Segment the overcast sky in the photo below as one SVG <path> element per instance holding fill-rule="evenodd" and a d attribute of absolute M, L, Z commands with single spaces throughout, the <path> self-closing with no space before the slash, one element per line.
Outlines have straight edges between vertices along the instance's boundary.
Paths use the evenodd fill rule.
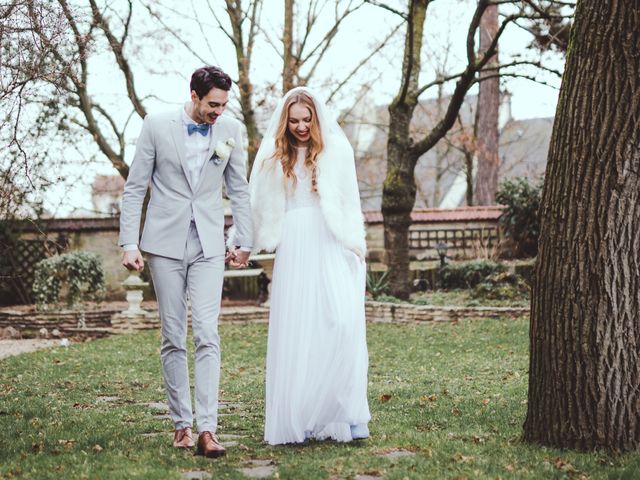
<path fill-rule="evenodd" d="M 189 95 L 188 81 L 192 71 L 202 65 L 177 41 L 166 37 L 163 32 L 149 35 L 129 48 L 140 94 L 155 96 L 146 103 L 148 112 L 175 108 L 187 100 Z M 311 86 L 325 95 L 401 21 L 398 17 L 378 7 L 366 5 L 343 23 L 332 48 L 320 64 Z M 426 23 L 421 81 L 426 82 L 435 78 L 434 67 L 444 67 L 448 73 L 460 71 L 464 67 L 466 27 L 473 12 L 474 0 L 441 0 L 430 6 Z M 363 84 L 370 87 L 370 100 L 378 104 L 387 104 L 398 91 L 404 28 L 363 68 L 333 101 L 335 109 L 348 108 Z M 91 209 L 90 186 L 96 174 L 116 174 L 108 161 L 87 163 L 71 150 L 68 158 L 76 158 L 65 175 L 72 187 L 60 185 L 45 197 L 45 206 L 61 217 L 77 209 Z M 272 82 L 280 87 L 281 62 L 272 43 L 277 43 L 282 27 L 282 0 L 265 0 L 262 18 L 263 31 L 257 41 L 252 74 L 259 98 L 264 96 L 264 87 Z M 163 20 L 187 36 L 191 36 L 202 56 L 236 76 L 235 52 L 208 12 L 199 13 L 200 20 L 209 25 L 205 42 L 191 19 L 195 14 L 186 7 L 181 14 L 163 10 Z M 501 86 L 512 94 L 512 116 L 517 119 L 554 116 L 560 80 L 549 74 L 539 76 L 553 87 L 521 79 L 504 79 Z M 130 108 L 123 99 L 122 77 L 113 65 L 112 55 L 106 51 L 93 60 L 93 75 L 89 78 L 90 90 L 125 119 Z M 517 53 L 537 59 L 539 54 L 524 49 L 530 41 L 529 34 L 514 26 L 507 29 L 500 44 L 501 61 Z M 158 27 L 139 10 L 139 16 L 134 18 L 132 35 L 151 31 Z M 131 161 L 134 142 L 142 123 L 134 117 L 126 131 L 131 145 L 127 161 Z M 316 36 L 322 34 L 332 25 L 333 11 L 327 8 L 319 19 Z M 562 70 L 564 61 L 556 55 L 547 55 L 542 59 L 551 67 Z M 265 97 L 265 105 L 257 113 L 266 116 L 279 95 Z M 435 96 L 436 90 L 425 92 L 424 99 Z M 406 2 L 387 2 L 401 9 Z M 164 41 L 158 42 L 158 35 L 165 36 Z M 220 18 L 226 18 L 224 11 L 220 10 Z M 311 36 L 310 43 L 319 38 Z M 207 49 L 207 41 L 214 49 Z"/>

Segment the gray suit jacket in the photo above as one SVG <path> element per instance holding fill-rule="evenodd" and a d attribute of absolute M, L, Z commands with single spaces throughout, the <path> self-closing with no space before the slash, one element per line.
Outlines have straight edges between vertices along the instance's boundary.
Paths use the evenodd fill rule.
<path fill-rule="evenodd" d="M 194 218 L 205 257 L 224 254 L 224 215 L 222 197 L 222 184 L 224 178 L 236 229 L 236 243 L 244 247 L 252 247 L 252 239 L 249 196 L 246 175 L 246 157 L 240 121 L 221 115 L 211 129 L 208 159 L 204 166 L 197 185 L 191 185 L 185 157 L 184 135 L 181 110 L 171 112 L 147 115 L 137 142 L 135 154 L 124 189 L 121 211 L 119 245 L 137 244 L 143 202 L 147 189 L 151 187 L 151 194 L 147 209 L 143 233 L 139 243 L 141 251 L 175 259 L 183 258 L 192 212 Z M 235 145 L 229 157 L 217 165 L 212 158 L 218 141 L 223 143 L 231 137 L 235 138 Z"/>

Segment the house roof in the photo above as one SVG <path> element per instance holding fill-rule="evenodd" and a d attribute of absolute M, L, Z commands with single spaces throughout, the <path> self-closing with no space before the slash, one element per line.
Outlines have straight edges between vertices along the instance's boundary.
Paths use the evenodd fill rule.
<path fill-rule="evenodd" d="M 118 195 L 124 190 L 125 181 L 121 175 L 116 174 L 114 175 L 96 175 L 92 185 L 92 193 L 93 195 L 105 193 Z"/>
<path fill-rule="evenodd" d="M 497 220 L 501 215 L 505 207 L 501 205 L 493 206 L 469 206 L 448 209 L 432 208 L 418 209 L 414 209 L 411 214 L 412 221 L 424 223 L 429 222 L 455 222 L 476 221 Z M 378 210 L 367 210 L 363 212 L 366 224 L 382 223 L 383 219 L 382 212 Z"/>
<path fill-rule="evenodd" d="M 417 189 L 415 207 L 419 209 L 439 207 L 444 198 L 446 206 L 461 206 L 465 204 L 464 170 L 465 156 L 460 150 L 461 146 L 472 140 L 467 132 L 473 127 L 477 97 L 471 94 L 466 98 L 455 126 L 449 132 L 437 145 L 419 159 L 415 169 L 415 176 Z M 344 115 L 343 122 L 345 132 L 354 147 L 362 207 L 366 210 L 379 210 L 381 206 L 382 188 L 386 174 L 386 148 L 389 118 L 387 106 L 377 106 L 364 101 Z M 540 118 L 517 120 L 510 118 L 508 94 L 503 97 L 499 152 L 501 162 L 498 181 L 516 177 L 536 178 L 544 174 L 553 123 L 553 118 Z M 421 101 L 412 118 L 411 131 L 414 138 L 424 135 L 441 117 L 449 99 L 445 98 L 440 102 L 435 99 Z"/>

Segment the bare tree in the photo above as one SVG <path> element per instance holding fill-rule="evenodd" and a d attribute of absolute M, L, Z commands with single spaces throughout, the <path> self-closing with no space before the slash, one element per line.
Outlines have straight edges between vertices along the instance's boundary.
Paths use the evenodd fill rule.
<path fill-rule="evenodd" d="M 35 99 L 55 97 L 59 91 L 57 87 L 69 70 L 69 66 L 59 66 L 51 58 L 52 51 L 64 47 L 71 39 L 62 10 L 47 2 L 25 1 L 11 1 L 0 6 L 0 96 L 2 116 L 0 120 L 0 140 L 4 154 L 0 159 L 0 219 L 32 216 L 40 211 L 41 205 L 37 197 L 53 180 L 50 174 L 60 162 L 54 158 L 46 158 L 46 151 L 37 147 L 34 138 L 42 136 L 51 139 L 50 125 L 60 118 L 59 112 L 49 103 L 44 103 L 35 111 L 31 108 Z M 44 43 L 36 30 L 41 30 L 48 40 Z M 63 131 L 59 134 L 63 137 L 67 134 Z"/>
<path fill-rule="evenodd" d="M 210 1 L 191 3 L 193 15 L 186 19 L 191 21 L 189 30 L 184 31 L 165 20 L 163 13 L 167 12 L 171 17 L 180 13 L 171 3 L 153 2 L 146 3 L 145 7 L 152 17 L 196 58 L 204 64 L 214 63 L 216 49 L 221 48 L 208 40 L 208 33 L 211 29 L 209 18 L 213 19 L 214 25 L 225 35 L 234 51 L 238 76 L 234 79 L 239 91 L 240 114 L 246 129 L 248 140 L 248 172 L 250 170 L 262 137 L 258 125 L 255 112 L 255 87 L 251 77 L 251 73 L 256 42 L 260 34 L 260 30 L 263 0 L 225 0 L 226 16 L 219 15 L 219 6 Z M 194 48 L 194 29 L 200 33 L 204 42 L 197 42 L 207 48 Z M 185 18 L 183 13 L 177 18 Z"/>
<path fill-rule="evenodd" d="M 249 172 L 262 137 L 255 111 L 257 106 L 268 106 L 270 98 L 279 95 L 276 86 L 278 80 L 267 86 L 257 86 L 252 72 L 256 41 L 258 37 L 272 47 L 274 54 L 282 60 L 282 88 L 284 92 L 296 85 L 306 85 L 317 76 L 317 69 L 323 61 L 329 61 L 328 57 L 340 28 L 347 17 L 357 11 L 365 3 L 361 1 L 317 0 L 307 2 L 302 10 L 291 0 L 285 0 L 283 13 L 284 25 L 280 41 L 276 40 L 281 32 L 273 32 L 262 19 L 263 0 L 225 0 L 227 17 L 219 15 L 217 5 L 212 2 L 192 4 L 193 15 L 189 18 L 206 39 L 205 33 L 211 28 L 209 18 L 213 18 L 213 25 L 225 34 L 236 54 L 238 77 L 235 81 L 239 90 L 240 112 L 247 130 L 248 142 Z M 150 14 L 193 55 L 204 63 L 211 63 L 215 52 L 220 46 L 207 43 L 205 51 L 196 51 L 187 40 L 190 34 L 170 25 L 164 18 L 162 11 L 174 14 L 178 13 L 171 4 L 154 2 L 145 5 Z M 396 27 L 379 41 L 343 78 L 335 82 L 327 98 L 328 102 L 381 50 L 385 47 L 388 39 L 397 31 Z M 333 20 L 327 29 L 321 25 L 320 16 L 330 8 Z M 256 93 L 261 87 L 264 93 L 256 99 Z M 319 37 L 318 41 L 314 43 L 309 39 Z"/>
<path fill-rule="evenodd" d="M 43 15 L 43 2 L 27 2 L 28 9 L 18 14 L 29 18 L 28 34 L 39 50 L 46 53 L 46 63 L 38 65 L 39 75 L 29 75 L 26 64 L 19 65 L 16 70 L 25 77 L 34 90 L 43 88 L 41 94 L 30 97 L 29 102 L 34 105 L 41 104 L 41 112 L 47 107 L 55 108 L 58 113 L 58 124 L 52 125 L 59 130 L 80 129 L 93 140 L 101 152 L 124 178 L 128 175 L 128 167 L 124 160 L 125 148 L 125 129 L 132 115 L 145 116 L 146 112 L 142 99 L 136 89 L 133 73 L 127 53 L 127 48 L 133 11 L 133 1 L 126 2 L 122 15 L 107 6 L 99 6 L 96 0 L 89 0 L 88 7 L 75 7 L 66 0 L 47 2 L 47 15 Z M 111 110 L 99 102 L 91 89 L 90 70 L 90 59 L 96 52 L 96 48 L 101 42 L 107 46 L 121 75 L 123 86 L 129 105 L 129 111 L 122 120 L 123 104 Z M 50 29 L 50 19 L 53 14 L 61 23 L 61 28 L 65 33 L 65 42 L 59 42 L 58 31 Z M 54 89 L 54 96 L 49 96 L 50 89 Z M 50 76 L 49 71 L 58 72 Z"/>
<path fill-rule="evenodd" d="M 385 243 L 391 293 L 401 298 L 408 298 L 410 291 L 408 279 L 409 275 L 408 229 L 411 223 L 411 211 L 415 203 L 416 191 L 414 172 L 419 158 L 437 144 L 453 126 L 466 94 L 472 86 L 480 81 L 478 74 L 483 70 L 491 72 L 495 75 L 518 76 L 517 67 L 534 64 L 539 68 L 544 68 L 539 63 L 516 59 L 493 67 L 488 65 L 496 50 L 499 39 L 509 24 L 525 19 L 539 18 L 540 14 L 527 5 L 531 4 L 541 10 L 543 5 L 530 1 L 525 2 L 502 0 L 479 0 L 467 29 L 466 40 L 467 63 L 462 72 L 421 85 L 419 79 L 424 28 L 428 7 L 433 0 L 409 0 L 407 12 L 394 11 L 406 21 L 406 31 L 401 84 L 397 94 L 389 107 L 390 118 L 389 137 L 387 147 L 387 173 L 383 188 L 382 210 L 384 219 Z M 453 80 L 457 81 L 443 117 L 427 134 L 415 140 L 411 138 L 409 127 L 419 97 L 430 88 Z M 514 11 L 503 19 L 496 34 L 484 53 L 476 55 L 475 41 L 481 18 L 488 6 L 499 3 L 512 6 Z M 544 4 L 555 3 L 549 0 Z M 394 10 L 386 4 L 387 9 Z"/>
<path fill-rule="evenodd" d="M 248 155 L 249 159 L 248 172 L 250 171 L 262 137 L 257 126 L 254 108 L 253 92 L 254 88 L 251 79 L 251 66 L 253 51 L 259 24 L 262 0 L 256 0 L 250 1 L 246 13 L 240 0 L 226 0 L 227 11 L 232 27 L 232 35 L 227 34 L 235 47 L 238 73 L 237 85 L 240 91 L 240 102 L 241 110 L 248 137 Z M 245 26 L 247 31 L 245 45 Z M 244 23 L 248 21 L 248 26 Z"/>
<path fill-rule="evenodd" d="M 53 49 L 62 47 L 69 39 L 64 17 L 60 10 L 51 5 L 33 1 L 12 1 L 0 7 L 0 81 L 0 97 L 3 113 L 0 125 L 6 147 L 18 149 L 28 172 L 27 155 L 22 146 L 19 128 L 24 113 L 25 101 L 37 93 L 36 86 L 43 83 L 59 84 L 69 68 L 59 68 L 50 58 Z M 48 42 L 42 42 L 36 33 L 38 29 L 45 32 Z"/>
<path fill-rule="evenodd" d="M 284 0 L 284 27 L 282 41 L 282 57 L 283 61 L 282 80 L 283 93 L 298 85 L 307 85 L 314 74 L 318 66 L 331 46 L 342 24 L 348 16 L 360 9 L 366 3 L 361 0 L 350 0 L 346 1 L 334 0 L 312 0 L 306 3 L 307 8 L 304 14 L 297 14 L 295 0 Z M 333 7 L 333 24 L 320 37 L 316 43 L 310 43 L 311 34 L 317 30 L 317 23 L 321 13 L 326 6 Z M 299 32 L 295 30 L 298 25 L 303 26 Z"/>

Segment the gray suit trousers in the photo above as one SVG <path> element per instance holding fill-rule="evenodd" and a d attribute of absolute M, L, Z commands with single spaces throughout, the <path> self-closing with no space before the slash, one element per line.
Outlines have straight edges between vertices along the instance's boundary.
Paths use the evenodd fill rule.
<path fill-rule="evenodd" d="M 215 432 L 217 427 L 218 394 L 220 371 L 220 341 L 218 333 L 218 318 L 220 310 L 224 265 L 224 254 L 205 259 L 196 227 L 192 220 L 189 230 L 184 258 L 180 260 L 148 254 L 148 258 L 158 303 L 162 332 L 161 359 L 170 415 L 177 429 L 192 426 L 193 420 L 186 345 L 187 335 L 187 297 L 191 303 L 193 340 L 195 345 L 195 413 L 198 430 Z"/>

